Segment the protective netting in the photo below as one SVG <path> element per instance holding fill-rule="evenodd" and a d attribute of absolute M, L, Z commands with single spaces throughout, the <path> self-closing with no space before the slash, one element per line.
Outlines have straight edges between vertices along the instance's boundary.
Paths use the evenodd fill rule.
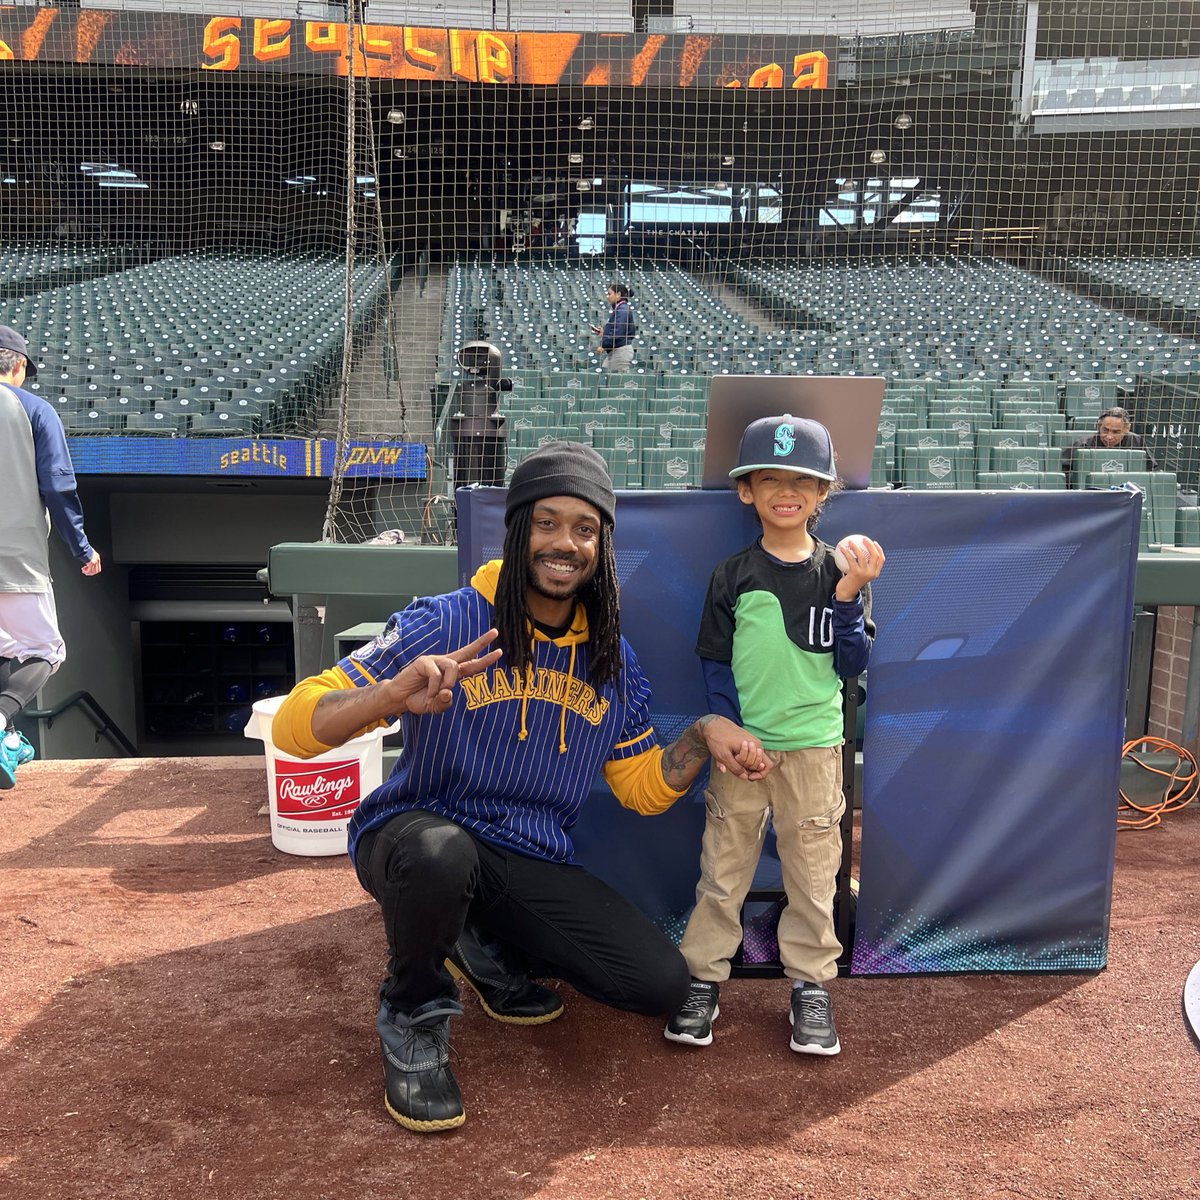
<path fill-rule="evenodd" d="M 104 9 L 18 6 L 0 11 L 0 88 L 7 120 L 0 162 L 0 320 L 24 331 L 43 366 L 37 385 L 60 408 L 80 471 L 317 474 L 330 478 L 328 538 L 356 542 L 399 528 L 409 541 L 453 539 L 452 485 L 498 477 L 527 449 L 553 436 L 591 440 L 623 487 L 695 487 L 703 464 L 708 379 L 715 374 L 883 375 L 888 381 L 873 478 L 876 486 L 1055 487 L 1133 480 L 1147 489 L 1146 544 L 1200 543 L 1198 416 L 1200 405 L 1200 33 L 1195 3 L 923 0 L 829 4 L 756 0 L 733 13 L 705 0 L 609 0 L 581 11 L 532 0 L 450 6 L 168 5 L 149 1 Z M 599 347 L 612 282 L 630 288 L 635 327 L 631 368 L 606 373 Z M 1124 407 L 1146 451 L 1085 446 L 1064 476 L 1061 450 L 1095 432 L 1101 412 Z M 500 351 L 482 375 L 477 342 Z M 511 392 L 488 385 L 487 372 L 514 381 Z"/>

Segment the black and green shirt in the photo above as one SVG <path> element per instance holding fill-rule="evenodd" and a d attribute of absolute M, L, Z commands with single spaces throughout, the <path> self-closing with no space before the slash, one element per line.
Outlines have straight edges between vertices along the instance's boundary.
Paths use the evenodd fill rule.
<path fill-rule="evenodd" d="M 871 597 L 869 585 L 851 602 L 838 601 L 833 594 L 840 575 L 830 546 L 817 540 L 812 557 L 800 563 L 785 563 L 764 551 L 759 541 L 721 563 L 712 573 L 695 650 L 703 661 L 710 710 L 737 721 L 768 749 L 779 750 L 840 745 L 843 739 L 841 680 L 865 670 L 876 628 L 870 618 Z"/>

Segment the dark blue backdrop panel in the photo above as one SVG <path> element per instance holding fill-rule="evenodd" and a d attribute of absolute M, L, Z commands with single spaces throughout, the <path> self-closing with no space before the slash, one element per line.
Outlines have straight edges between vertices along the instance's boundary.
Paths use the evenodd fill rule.
<path fill-rule="evenodd" d="M 855 973 L 1096 968 L 1104 964 L 1140 497 L 1124 492 L 1030 493 L 847 492 L 832 499 L 818 531 L 827 542 L 860 531 L 883 543 L 889 562 L 874 591 L 878 635 L 871 664 L 865 733 L 861 881 L 852 969 Z M 711 567 L 757 536 L 753 514 L 725 492 L 628 492 L 619 494 L 616 541 L 623 628 L 654 685 L 653 719 L 662 742 L 671 741 L 704 707 L 702 679 L 692 646 Z M 703 811 L 702 779 L 683 801 L 661 817 L 646 819 L 621 810 L 601 783 L 574 832 L 579 859 L 677 936 L 694 899 Z M 501 555 L 504 490 L 475 488 L 459 492 L 459 566 L 464 583 L 480 562 Z M 780 872 L 769 844 L 755 882 L 776 887 Z"/>

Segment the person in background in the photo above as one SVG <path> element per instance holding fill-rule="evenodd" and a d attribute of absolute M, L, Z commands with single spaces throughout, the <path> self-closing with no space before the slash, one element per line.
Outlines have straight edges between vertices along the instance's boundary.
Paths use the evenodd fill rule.
<path fill-rule="evenodd" d="M 631 293 L 626 283 L 614 282 L 609 285 L 607 296 L 611 311 L 604 326 L 592 325 L 590 330 L 601 337 L 596 352 L 602 356 L 601 363 L 603 369 L 610 374 L 628 371 L 632 365 L 633 359 L 632 343 L 635 332 L 635 325 L 630 304 Z"/>
<path fill-rule="evenodd" d="M 13 722 L 65 659 L 65 646 L 59 630 L 49 565 L 48 528 L 52 527 L 71 551 L 85 577 L 101 571 L 101 559 L 86 537 L 74 473 L 61 420 L 51 405 L 21 386 L 38 373 L 24 338 L 14 328 L 0 325 L 0 479 L 4 480 L 3 501 L 0 505 L 0 790 L 14 787 L 17 769 L 34 757 L 34 749 Z"/>
<path fill-rule="evenodd" d="M 1144 453 L 1146 462 L 1145 469 L 1151 471 L 1159 470 L 1159 465 L 1145 445 L 1143 438 L 1131 432 L 1131 417 L 1126 409 L 1114 406 L 1103 411 L 1097 419 L 1096 432 L 1064 448 L 1061 457 L 1061 463 L 1068 487 L 1075 486 L 1074 477 L 1075 452 L 1081 449 L 1140 450 Z"/>
<path fill-rule="evenodd" d="M 762 529 L 759 539 L 714 568 L 697 639 L 710 706 L 760 741 L 773 770 L 761 781 L 713 772 L 708 791 L 696 902 L 680 946 L 691 976 L 688 998 L 664 1028 L 666 1039 L 698 1047 L 712 1043 L 720 984 L 730 976 L 730 959 L 743 938 L 739 916 L 764 843 L 768 820 L 773 824 L 787 901 L 777 928 L 780 962 L 790 980 L 790 1049 L 803 1054 L 831 1056 L 841 1051 L 826 983 L 836 976 L 841 946 L 834 928 L 833 903 L 842 853 L 840 822 L 845 808 L 842 772 L 843 714 L 842 681 L 866 669 L 874 635 L 870 586 L 882 571 L 885 556 L 879 544 L 863 536 L 843 539 L 836 551 L 813 535 L 821 509 L 838 480 L 829 430 L 816 421 L 783 415 L 753 421 L 744 431 L 732 476 L 741 502 L 754 508 Z"/>
<path fill-rule="evenodd" d="M 675 1011 L 688 991 L 688 971 L 674 943 L 629 901 L 575 862 L 571 833 L 598 773 L 623 805 L 644 816 L 663 812 L 683 795 L 711 755 L 715 770 L 757 780 L 767 769 L 760 744 L 723 716 L 703 715 L 664 749 L 650 721 L 650 690 L 633 650 L 621 636 L 613 538 L 615 496 L 605 462 L 590 446 L 554 441 L 528 455 L 514 470 L 506 499 L 503 559 L 482 565 L 467 588 L 419 600 L 392 616 L 380 637 L 320 675 L 298 683 L 273 720 L 273 741 L 284 752 L 307 759 L 401 715 L 404 749 L 390 778 L 360 804 L 349 824 L 349 852 L 362 886 L 380 905 L 390 951 L 376 1021 L 383 1057 L 386 1111 L 403 1127 L 420 1133 L 455 1129 L 466 1120 L 462 1098 L 449 1063 L 449 1020 L 460 1013 L 455 978 L 475 991 L 488 1017 L 510 1024 L 538 1025 L 563 1013 L 561 997 L 532 977 L 559 978 L 586 996 L 618 1009 L 650 1015 Z"/>

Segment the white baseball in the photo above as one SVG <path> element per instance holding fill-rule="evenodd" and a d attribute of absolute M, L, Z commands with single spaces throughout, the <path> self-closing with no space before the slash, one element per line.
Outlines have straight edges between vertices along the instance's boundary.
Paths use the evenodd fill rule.
<path fill-rule="evenodd" d="M 850 569 L 850 563 L 847 556 L 848 553 L 857 558 L 863 555 L 865 548 L 862 543 L 866 540 L 865 535 L 857 534 L 852 534 L 840 540 L 834 550 L 833 557 L 836 565 L 843 574 L 848 573 Z"/>

